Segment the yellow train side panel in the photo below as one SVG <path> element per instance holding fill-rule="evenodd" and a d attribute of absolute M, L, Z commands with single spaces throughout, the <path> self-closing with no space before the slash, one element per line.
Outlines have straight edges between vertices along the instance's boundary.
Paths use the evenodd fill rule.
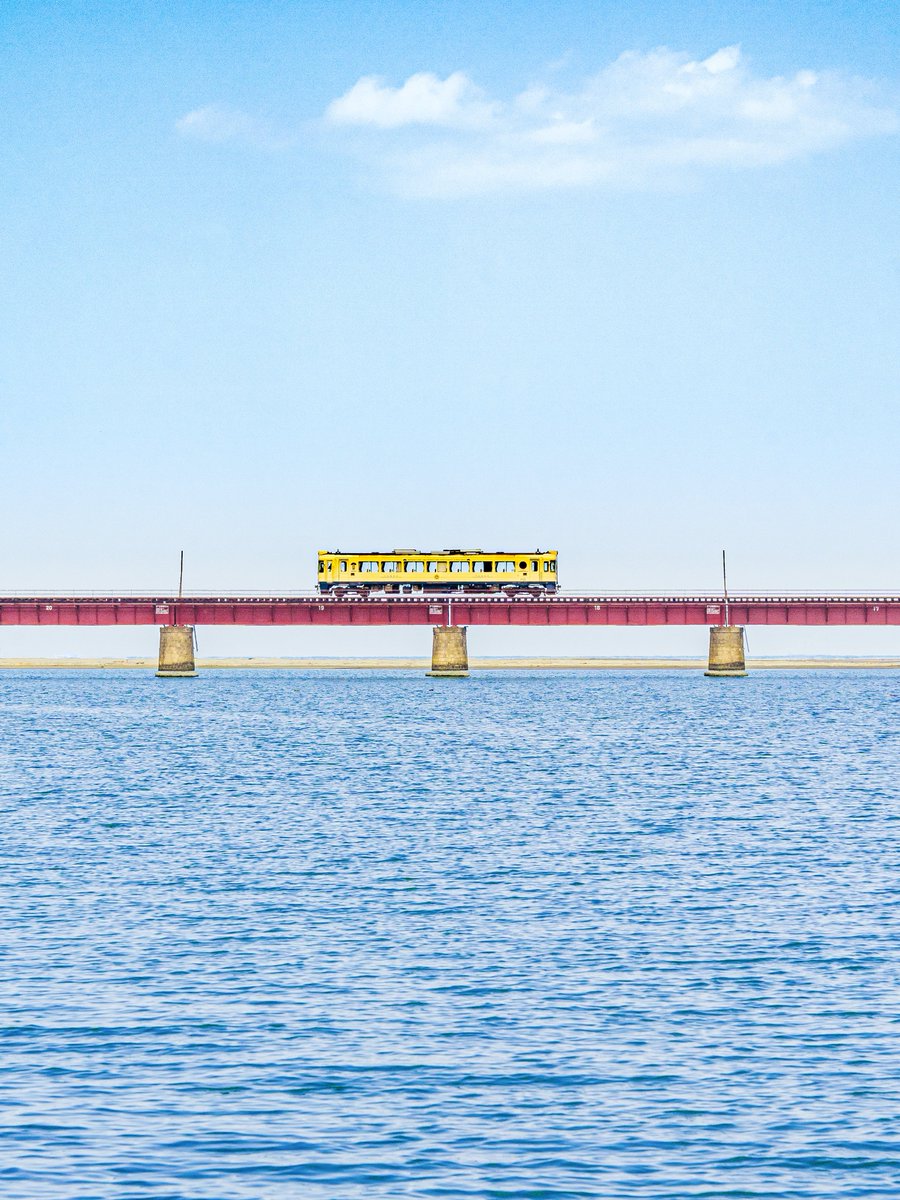
<path fill-rule="evenodd" d="M 330 586 L 337 584 L 377 587 L 394 584 L 407 584 L 429 588 L 469 586 L 490 587 L 533 585 L 557 588 L 557 551 L 510 551 L 487 553 L 480 551 L 385 552 L 381 551 L 345 552 L 320 551 L 318 557 L 318 583 Z"/>

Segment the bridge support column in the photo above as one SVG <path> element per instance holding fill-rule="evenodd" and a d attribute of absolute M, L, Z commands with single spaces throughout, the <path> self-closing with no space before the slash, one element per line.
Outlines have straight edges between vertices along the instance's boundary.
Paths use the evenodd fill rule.
<path fill-rule="evenodd" d="M 744 641 L 744 629 L 740 625 L 710 626 L 708 668 L 704 674 L 708 677 L 743 677 L 747 675 L 745 660 Z"/>
<path fill-rule="evenodd" d="M 427 675 L 431 677 L 459 678 L 468 677 L 467 631 L 465 626 L 439 626 L 433 626 L 432 666 Z"/>
<path fill-rule="evenodd" d="M 160 633 L 158 667 L 156 674 L 157 678 L 185 678 L 196 677 L 193 638 L 193 627 L 184 625 L 160 626 Z"/>

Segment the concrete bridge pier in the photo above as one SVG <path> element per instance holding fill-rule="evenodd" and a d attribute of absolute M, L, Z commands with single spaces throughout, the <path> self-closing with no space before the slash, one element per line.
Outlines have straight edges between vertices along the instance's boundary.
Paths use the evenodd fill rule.
<path fill-rule="evenodd" d="M 744 629 L 741 625 L 710 626 L 708 668 L 704 675 L 715 678 L 728 678 L 743 677 L 747 675 L 745 659 L 744 640 Z"/>
<path fill-rule="evenodd" d="M 432 669 L 426 673 L 429 677 L 454 678 L 463 678 L 468 676 L 467 636 L 467 627 L 450 625 L 444 626 L 438 625 L 433 627 Z"/>
<path fill-rule="evenodd" d="M 195 668 L 193 626 L 185 625 L 160 626 L 160 633 L 158 667 L 156 674 L 157 678 L 187 678 L 196 677 L 198 673 Z"/>

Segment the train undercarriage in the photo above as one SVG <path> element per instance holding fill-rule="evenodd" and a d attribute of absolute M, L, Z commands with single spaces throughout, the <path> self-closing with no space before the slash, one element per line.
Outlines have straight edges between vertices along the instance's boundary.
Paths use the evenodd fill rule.
<path fill-rule="evenodd" d="M 385 595 L 416 595 L 421 596 L 474 595 L 495 594 L 507 597 L 538 598 L 556 593 L 556 584 L 513 583 L 501 585 L 495 584 L 479 584 L 448 586 L 415 585 L 408 583 L 367 585 L 354 582 L 346 584 L 319 584 L 317 590 L 322 594 L 328 594 L 335 597 L 363 597 Z"/>

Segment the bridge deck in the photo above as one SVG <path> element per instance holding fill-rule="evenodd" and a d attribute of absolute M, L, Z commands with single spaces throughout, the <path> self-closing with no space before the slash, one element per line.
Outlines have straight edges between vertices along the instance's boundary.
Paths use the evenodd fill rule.
<path fill-rule="evenodd" d="M 248 626 L 317 625 L 364 626 L 452 624 L 518 626 L 610 625 L 614 626 L 719 625 L 725 620 L 723 598 L 713 595 L 645 596 L 558 594 L 544 598 L 510 599 L 500 596 L 379 596 L 341 599 L 313 594 L 274 596 L 245 595 L 197 596 L 132 596 L 124 595 L 0 597 L 0 625 L 16 626 L 215 625 Z M 852 595 L 753 595 L 731 596 L 728 616 L 731 624 L 822 626 L 900 625 L 900 596 Z"/>

